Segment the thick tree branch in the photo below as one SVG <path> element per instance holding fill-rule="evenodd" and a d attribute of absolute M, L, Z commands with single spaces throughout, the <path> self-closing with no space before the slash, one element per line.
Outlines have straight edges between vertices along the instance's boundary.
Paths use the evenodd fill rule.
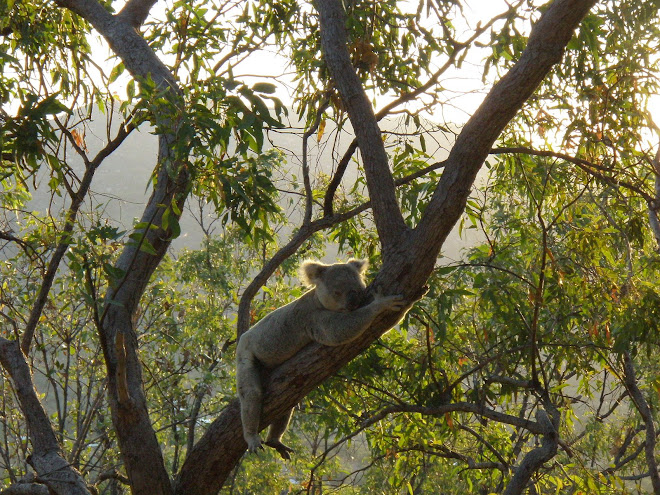
<path fill-rule="evenodd" d="M 87 20 L 106 40 L 115 54 L 120 57 L 128 71 L 139 80 L 143 79 L 150 75 L 154 82 L 161 87 L 169 86 L 176 91 L 177 86 L 173 76 L 167 68 L 156 56 L 145 40 L 135 29 L 130 20 L 130 16 L 124 18 L 119 15 L 112 15 L 96 0 L 56 0 L 57 4 L 71 10 Z"/>
<path fill-rule="evenodd" d="M 430 273 L 436 257 L 428 253 L 437 253 L 451 230 L 462 214 L 471 188 L 478 172 L 488 155 L 496 139 L 554 65 L 561 60 L 565 48 L 582 18 L 594 4 L 596 0 L 555 0 L 533 28 L 526 47 L 517 63 L 493 87 L 479 108 L 462 129 L 447 160 L 445 169 L 432 198 L 410 242 L 411 248 L 417 253 L 414 259 L 423 259 L 428 266 L 419 268 Z"/>
<path fill-rule="evenodd" d="M 153 114 L 158 128 L 163 130 L 159 136 L 158 165 L 154 189 L 142 216 L 141 225 L 149 225 L 157 228 L 141 228 L 136 232 L 143 240 L 139 243 L 128 243 L 115 266 L 126 274 L 118 285 L 109 290 L 99 332 L 108 374 L 108 393 L 113 419 L 125 467 L 134 495 L 170 494 L 173 489 L 163 462 L 162 453 L 149 416 L 143 386 L 141 365 L 137 351 L 137 339 L 133 326 L 132 316 L 151 276 L 171 243 L 172 233 L 160 228 L 164 212 L 172 205 L 177 206 L 170 212 L 181 211 L 189 190 L 190 178 L 185 162 L 187 157 L 174 155 L 179 125 L 173 114 L 181 108 L 180 93 L 173 76 L 135 29 L 135 25 L 151 2 L 129 2 L 132 6 L 122 15 L 111 15 L 97 0 L 57 0 L 58 4 L 68 8 L 85 18 L 107 41 L 115 54 L 119 56 L 132 76 L 139 81 L 151 79 L 166 101 L 167 108 Z M 156 254 L 140 250 L 140 246 L 148 243 Z M 119 355 L 123 357 L 120 367 Z"/>
<path fill-rule="evenodd" d="M 46 485 L 36 483 L 28 482 L 25 483 L 19 482 L 8 487 L 0 491 L 0 495 L 51 495 L 51 493 Z"/>
<path fill-rule="evenodd" d="M 118 14 L 118 17 L 128 22 L 132 26 L 137 29 L 144 23 L 151 9 L 158 0 L 129 0 Z"/>
<path fill-rule="evenodd" d="M 321 38 L 323 55 L 333 80 L 344 102 L 358 142 L 364 165 L 366 178 L 376 226 L 383 249 L 383 255 L 385 259 L 407 229 L 395 195 L 394 182 L 389 166 L 388 159 L 374 112 L 370 102 L 351 62 L 347 44 L 347 35 L 345 27 L 345 15 L 340 0 L 316 0 L 315 4 L 320 16 Z"/>

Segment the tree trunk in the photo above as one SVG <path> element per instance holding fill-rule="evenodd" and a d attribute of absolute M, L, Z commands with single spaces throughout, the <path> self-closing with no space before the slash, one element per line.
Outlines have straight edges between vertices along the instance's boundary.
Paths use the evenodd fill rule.
<path fill-rule="evenodd" d="M 164 464 L 161 450 L 149 417 L 132 317 L 151 276 L 169 247 L 173 234 L 160 228 L 163 213 L 169 205 L 176 204 L 181 212 L 189 189 L 190 178 L 185 165 L 186 157 L 176 157 L 174 150 L 178 127 L 177 121 L 169 119 L 170 112 L 164 112 L 158 127 L 167 131 L 159 135 L 159 147 L 156 184 L 142 216 L 141 224 L 159 227 L 138 229 L 157 254 L 150 254 L 131 243 L 125 247 L 116 266 L 126 274 L 116 287 L 108 291 L 99 330 L 108 376 L 108 393 L 112 416 L 128 478 L 134 495 L 172 494 L 171 480 Z M 58 0 L 59 4 L 76 12 L 90 22 L 122 60 L 128 71 L 139 80 L 149 77 L 170 101 L 173 107 L 180 95 L 175 79 L 164 64 L 160 61 L 136 29 L 146 18 L 149 8 L 154 4 L 154 0 L 131 0 L 119 14 L 111 15 L 97 0 Z"/>

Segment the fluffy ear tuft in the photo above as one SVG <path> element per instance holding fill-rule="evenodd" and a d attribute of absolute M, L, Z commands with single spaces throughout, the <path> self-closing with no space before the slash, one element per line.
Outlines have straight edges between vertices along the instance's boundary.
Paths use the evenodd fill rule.
<path fill-rule="evenodd" d="M 351 259 L 346 263 L 353 268 L 361 275 L 363 275 L 366 271 L 369 265 L 368 260 L 364 259 L 361 260 L 357 259 Z"/>
<path fill-rule="evenodd" d="M 300 278 L 304 285 L 309 287 L 317 285 L 318 282 L 324 271 L 327 269 L 328 265 L 318 262 L 311 260 L 305 260 L 302 264 L 299 270 L 299 274 Z"/>

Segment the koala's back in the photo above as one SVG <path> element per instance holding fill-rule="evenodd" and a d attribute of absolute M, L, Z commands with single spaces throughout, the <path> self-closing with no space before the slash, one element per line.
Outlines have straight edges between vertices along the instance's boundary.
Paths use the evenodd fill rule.
<path fill-rule="evenodd" d="M 290 303 L 272 312 L 258 322 L 241 336 L 238 345 L 238 349 L 250 349 L 253 355 L 265 366 L 272 367 L 280 364 L 287 360 L 312 341 L 310 337 L 314 323 L 314 315 L 323 309 L 318 302 L 313 290 Z"/>

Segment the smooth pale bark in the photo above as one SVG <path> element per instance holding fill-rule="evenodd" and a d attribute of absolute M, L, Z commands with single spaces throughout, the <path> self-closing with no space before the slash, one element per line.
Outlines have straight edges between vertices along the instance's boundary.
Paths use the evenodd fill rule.
<path fill-rule="evenodd" d="M 360 146 L 368 147 L 369 153 L 362 153 L 370 193 L 374 190 L 380 199 L 376 203 L 372 195 L 372 206 L 384 252 L 389 253 L 375 281 L 389 293 L 403 293 L 412 301 L 418 296 L 432 271 L 442 244 L 462 213 L 476 175 L 497 137 L 554 65 L 561 60 L 564 49 L 581 19 L 594 4 L 596 0 L 556 0 L 533 28 L 528 44 L 519 62 L 495 85 L 478 110 L 463 129 L 450 155 L 432 200 L 419 226 L 413 231 L 401 228 L 399 210 L 390 218 L 393 183 L 387 163 L 376 149 L 383 146 L 380 133 L 373 133 L 373 111 L 362 109 L 363 95 L 358 94 L 352 77 L 345 78 L 332 70 L 349 70 L 341 60 L 345 61 L 348 53 L 345 44 L 324 41 L 324 50 L 343 51 L 340 55 L 324 52 L 325 60 L 340 59 L 336 64 L 328 64 L 341 94 L 347 98 L 346 105 Z M 266 387 L 261 426 L 265 426 L 302 399 L 305 395 L 355 357 L 397 321 L 399 315 L 392 315 L 376 321 L 363 335 L 348 345 L 331 348 L 312 344 L 274 371 Z M 176 493 L 189 495 L 216 494 L 246 448 L 241 432 L 238 406 L 235 401 L 215 421 L 188 455 L 176 483 Z M 338 0 L 317 0 L 322 29 L 331 29 L 334 34 L 343 29 L 343 16 L 339 14 L 340 4 Z M 375 163 L 366 163 L 371 156 Z"/>

